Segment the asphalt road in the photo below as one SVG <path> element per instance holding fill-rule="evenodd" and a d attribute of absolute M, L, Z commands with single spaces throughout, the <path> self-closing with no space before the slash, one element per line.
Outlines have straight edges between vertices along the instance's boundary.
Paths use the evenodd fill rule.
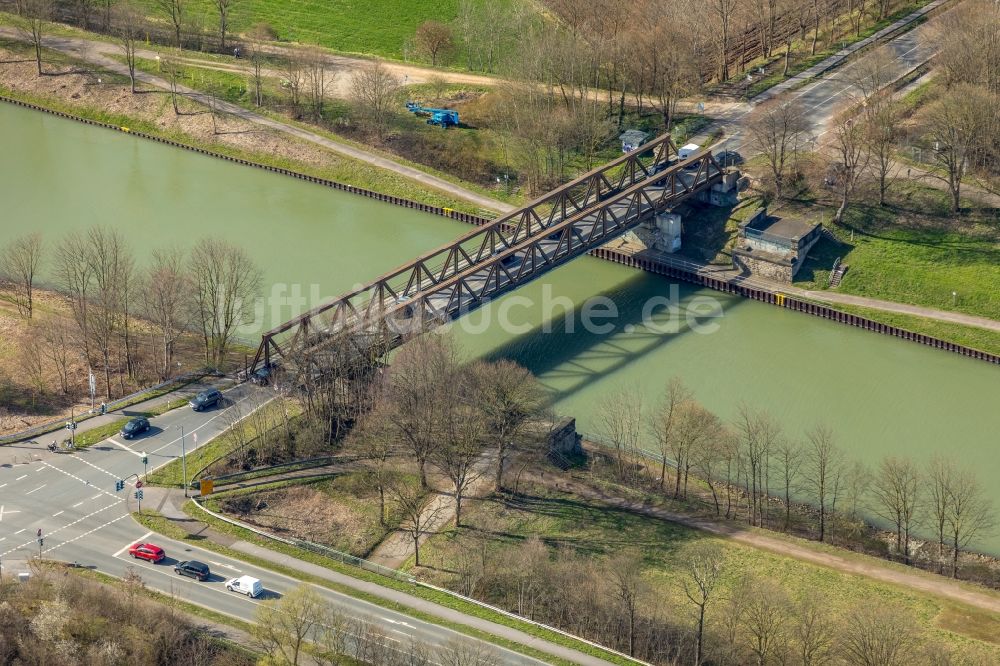
<path fill-rule="evenodd" d="M 72 562 L 121 578 L 129 566 L 138 568 L 147 587 L 251 622 L 259 602 L 281 596 L 301 582 L 293 578 L 150 533 L 131 519 L 130 512 L 136 509 L 134 481 L 143 474 L 142 454 L 148 454 L 150 471 L 181 456 L 181 430 L 188 451 L 206 444 L 225 429 L 234 409 L 243 414 L 267 397 L 266 390 L 244 384 L 226 392 L 226 406 L 199 413 L 185 407 L 151 419 L 151 430 L 130 441 L 116 436 L 76 453 L 51 453 L 43 443 L 17 445 L 3 448 L 4 463 L 0 467 L 0 561 L 4 575 L 27 570 L 27 560 L 38 556 Z M 413 639 L 434 647 L 457 641 L 475 640 L 439 625 L 423 621 L 317 586 L 316 590 L 349 618 L 369 617 L 384 630 L 392 644 L 401 650 Z M 266 593 L 256 600 L 225 590 L 224 581 L 244 573 L 262 580 Z M 131 558 L 127 551 L 129 545 L 147 539 L 166 549 L 167 559 L 157 565 Z M 210 565 L 212 578 L 204 583 L 173 573 L 174 562 L 193 558 Z M 543 662 L 497 647 L 492 647 L 504 664 L 539 664 Z M 116 481 L 127 480 L 125 491 L 116 492 Z"/>
<path fill-rule="evenodd" d="M 856 103 L 864 96 L 854 84 L 859 60 L 865 56 L 861 54 L 845 64 L 798 89 L 783 94 L 780 98 L 782 102 L 796 101 L 802 105 L 808 125 L 805 142 L 811 144 L 808 149 L 813 150 L 830 130 L 831 120 L 850 103 Z M 888 41 L 882 48 L 887 48 L 893 59 L 890 74 L 891 79 L 899 77 L 924 63 L 936 53 L 933 25 L 923 24 Z M 752 154 L 753 148 L 743 126 L 756 104 L 749 104 L 725 114 L 713 127 L 722 127 L 726 138 L 715 145 L 719 148 L 739 152 L 746 158 Z"/>

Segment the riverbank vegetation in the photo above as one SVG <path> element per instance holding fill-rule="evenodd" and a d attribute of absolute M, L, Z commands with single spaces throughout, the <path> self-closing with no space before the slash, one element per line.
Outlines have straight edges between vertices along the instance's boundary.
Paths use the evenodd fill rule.
<path fill-rule="evenodd" d="M 190 609 L 163 598 L 164 604 L 151 600 L 138 572 L 131 570 L 120 583 L 110 584 L 67 573 L 61 566 L 43 563 L 34 567 L 29 581 L 21 583 L 6 575 L 0 586 L 0 661 L 11 664 L 72 663 L 108 664 L 131 663 L 196 663 L 208 666 L 250 666 L 257 662 L 258 654 L 217 637 L 214 626 L 201 626 L 187 615 Z"/>
<path fill-rule="evenodd" d="M 48 420 L 83 400 L 92 392 L 93 403 L 110 402 L 138 390 L 202 368 L 223 369 L 245 350 L 234 338 L 236 327 L 248 318 L 261 286 L 260 268 L 239 249 L 222 240 L 207 238 L 197 242 L 189 253 L 180 249 L 154 250 L 149 264 L 137 267 L 132 247 L 117 230 L 97 226 L 51 239 L 34 232 L 16 237 L 0 249 L 0 310 L 10 346 L 0 357 L 0 366 L 9 377 L 0 396 L 0 407 L 11 416 L 10 428 L 16 431 L 31 423 L 27 416 Z M 42 271 L 51 277 L 51 290 L 37 290 L 35 283 Z"/>

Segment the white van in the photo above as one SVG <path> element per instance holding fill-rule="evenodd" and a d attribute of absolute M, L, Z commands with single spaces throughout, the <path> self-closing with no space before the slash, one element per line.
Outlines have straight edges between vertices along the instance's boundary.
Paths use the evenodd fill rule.
<path fill-rule="evenodd" d="M 685 145 L 678 150 L 678 156 L 681 161 L 686 160 L 696 153 L 700 150 L 700 146 L 696 144 L 691 143 Z"/>
<path fill-rule="evenodd" d="M 231 592 L 239 592 L 245 594 L 251 598 L 255 598 L 263 592 L 263 588 L 261 580 L 245 575 L 240 577 L 226 581 L 226 589 Z"/>

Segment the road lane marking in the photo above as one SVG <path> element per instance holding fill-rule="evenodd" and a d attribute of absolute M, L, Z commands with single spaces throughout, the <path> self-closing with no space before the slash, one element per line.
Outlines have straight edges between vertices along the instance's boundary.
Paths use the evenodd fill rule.
<path fill-rule="evenodd" d="M 0 522 L 2 522 L 3 517 L 5 513 L 19 513 L 22 511 L 16 510 L 5 510 L 5 507 L 2 505 L 0 505 Z"/>
<path fill-rule="evenodd" d="M 71 507 L 72 508 L 76 508 L 80 506 L 85 502 L 83 501 L 81 501 Z"/>
<path fill-rule="evenodd" d="M 50 467 L 54 470 L 72 478 L 88 486 L 91 486 L 90 482 L 67 471 L 57 467 L 53 466 L 43 461 L 42 464 Z M 118 496 L 111 492 L 100 489 L 100 494 L 94 496 L 90 499 L 98 499 L 102 494 L 118 499 Z"/>
<path fill-rule="evenodd" d="M 64 510 L 61 510 L 57 512 L 53 514 L 52 513 L 52 517 L 56 517 L 64 513 Z"/>
<path fill-rule="evenodd" d="M 78 456 L 73 458 L 95 469 L 116 479 L 120 478 L 118 475 L 108 471 Z"/>
<path fill-rule="evenodd" d="M 126 513 L 116 518 L 96 527 L 73 538 L 62 542 L 44 550 L 43 553 L 48 553 L 58 548 L 74 542 L 91 534 L 99 530 L 109 526 L 125 518 L 131 518 L 131 513 Z"/>
<path fill-rule="evenodd" d="M 151 530 L 145 534 L 134 542 L 130 542 L 112 555 L 112 557 L 117 558 L 124 552 L 130 548 L 134 544 L 143 543 L 149 537 L 154 534 Z"/>
<path fill-rule="evenodd" d="M 0 484 L 0 488 L 6 487 L 9 484 L 5 483 L 4 484 Z"/>
<path fill-rule="evenodd" d="M 56 534 L 81 522 L 97 514 L 124 503 L 124 500 L 118 499 L 117 501 L 79 518 L 67 524 L 48 532 L 45 536 L 50 536 Z M 34 539 L 0 554 L 0 557 L 4 557 L 18 550 L 35 544 L 37 540 Z M 15 535 L 24 532 L 28 528 L 24 528 L 15 533 Z M 122 517 L 130 516 L 130 513 L 124 513 Z M 89 534 L 100 528 L 96 528 L 86 534 Z"/>
<path fill-rule="evenodd" d="M 26 531 L 27 528 L 21 528 L 23 529 L 19 530 L 13 534 L 15 535 L 19 534 L 25 531 Z"/>
<path fill-rule="evenodd" d="M 25 493 L 25 495 L 29 495 L 42 489 L 42 488 L 46 487 L 47 484 L 42 484 L 41 486 Z"/>
<path fill-rule="evenodd" d="M 110 437 L 107 441 L 132 454 L 138 457 L 142 457 L 142 454 L 138 452 Z"/>
<path fill-rule="evenodd" d="M 19 481 L 27 477 L 28 475 L 26 474 L 21 476 L 16 479 L 15 480 L 15 481 Z"/>

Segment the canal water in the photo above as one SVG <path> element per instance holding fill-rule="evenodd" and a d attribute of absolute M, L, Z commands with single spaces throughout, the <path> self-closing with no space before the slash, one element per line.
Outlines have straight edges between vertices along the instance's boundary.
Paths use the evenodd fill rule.
<path fill-rule="evenodd" d="M 590 258 L 580 258 L 450 327 L 468 357 L 512 358 L 535 372 L 552 393 L 556 411 L 575 416 L 582 431 L 595 433 L 602 398 L 623 387 L 633 387 L 648 407 L 653 407 L 669 377 L 681 376 L 707 407 L 730 419 L 741 402 L 771 411 L 792 438 L 802 438 L 806 429 L 820 422 L 834 428 L 838 443 L 851 456 L 874 464 L 882 455 L 906 455 L 922 461 L 938 451 L 976 470 L 1000 507 L 1000 369 L 962 357 L 765 305 L 685 285 Z M 0 104 L 0 243 L 27 230 L 40 230 L 50 243 L 69 230 L 104 224 L 124 231 L 141 265 L 156 246 L 190 246 L 203 235 L 219 235 L 241 245 L 264 267 L 267 292 L 258 323 L 242 331 L 248 338 L 318 299 L 338 294 L 468 230 L 466 225 L 35 112 Z M 982 545 L 1000 555 L 999 534 Z"/>

